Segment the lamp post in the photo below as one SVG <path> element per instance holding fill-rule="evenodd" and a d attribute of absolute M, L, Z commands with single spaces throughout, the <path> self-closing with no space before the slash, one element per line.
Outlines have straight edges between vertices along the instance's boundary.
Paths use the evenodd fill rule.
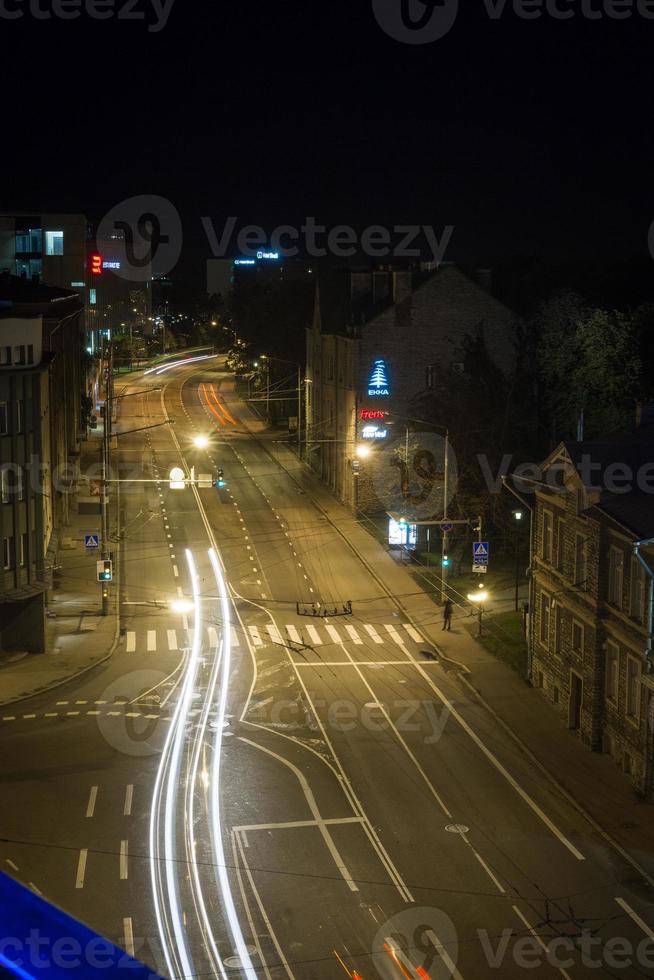
<path fill-rule="evenodd" d="M 488 598 L 488 592 L 484 590 L 483 586 L 480 584 L 477 592 L 469 593 L 467 596 L 468 600 L 476 606 L 478 611 L 478 637 L 482 637 L 482 630 L 483 604 Z"/>
<path fill-rule="evenodd" d="M 515 508 L 512 512 L 515 522 L 515 533 L 514 537 L 515 543 L 515 611 L 519 611 L 519 535 L 520 523 L 523 517 L 523 511 Z"/>

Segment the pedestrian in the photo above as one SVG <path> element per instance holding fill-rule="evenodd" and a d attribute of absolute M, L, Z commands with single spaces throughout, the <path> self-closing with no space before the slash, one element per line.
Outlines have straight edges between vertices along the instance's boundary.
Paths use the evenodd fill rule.
<path fill-rule="evenodd" d="M 451 599 L 447 598 L 444 605 L 443 612 L 443 630 L 451 630 L 451 622 L 453 611 L 453 604 Z"/>

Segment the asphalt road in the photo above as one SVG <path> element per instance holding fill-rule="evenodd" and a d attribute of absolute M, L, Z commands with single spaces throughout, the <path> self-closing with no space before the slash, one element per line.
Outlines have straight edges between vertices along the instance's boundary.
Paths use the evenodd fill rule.
<path fill-rule="evenodd" d="M 0 728 L 1 859 L 6 869 L 170 977 L 363 978 L 640 977 L 654 974 L 654 905 L 650 888 L 540 776 L 444 666 L 424 656 L 430 647 L 318 508 L 308 485 L 300 486 L 278 461 L 272 436 L 249 424 L 250 414 L 220 386 L 230 378 L 212 361 L 130 379 L 117 429 L 165 424 L 120 438 L 112 456 L 122 479 L 153 481 L 121 483 L 120 523 L 112 531 L 122 539 L 122 642 L 112 661 L 72 684 L 24 704 L 21 716 Z M 167 474 L 177 464 L 198 475 L 224 469 L 226 488 L 168 489 Z M 193 446 L 197 434 L 211 437 L 205 450 Z"/>

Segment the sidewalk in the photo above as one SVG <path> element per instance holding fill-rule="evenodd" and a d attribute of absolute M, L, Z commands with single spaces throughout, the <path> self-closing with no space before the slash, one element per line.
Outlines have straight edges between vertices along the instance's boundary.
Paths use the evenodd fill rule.
<path fill-rule="evenodd" d="M 395 560 L 389 553 L 328 491 L 290 449 L 262 435 L 261 439 L 269 451 L 311 497 L 315 505 L 332 523 L 369 569 L 372 575 L 390 591 L 409 618 L 459 672 L 460 680 L 470 695 L 486 707 L 541 774 L 544 783 L 564 791 L 571 803 L 594 823 L 598 841 L 607 837 L 630 856 L 631 862 L 654 880 L 654 807 L 639 799 L 631 785 L 609 756 L 589 751 L 555 714 L 540 693 L 484 649 L 465 629 L 464 622 L 471 622 L 468 611 L 456 606 L 451 632 L 442 631 L 442 609 L 429 595 L 419 590 L 408 568 Z M 624 874 L 616 863 L 616 874 Z"/>
<path fill-rule="evenodd" d="M 116 577 L 118 563 L 116 552 L 114 556 L 114 582 L 111 588 L 109 615 L 102 617 L 100 585 L 96 580 L 96 553 L 85 551 L 84 533 L 100 533 L 101 514 L 78 514 L 77 495 L 72 498 L 69 525 L 61 529 L 53 585 L 46 607 L 46 654 L 9 653 L 0 657 L 0 705 L 7 705 L 49 690 L 67 682 L 110 657 L 119 638 L 119 619 L 116 599 L 118 588 Z M 82 474 L 88 464 L 98 462 L 98 438 L 91 438 L 82 444 L 80 465 Z"/>

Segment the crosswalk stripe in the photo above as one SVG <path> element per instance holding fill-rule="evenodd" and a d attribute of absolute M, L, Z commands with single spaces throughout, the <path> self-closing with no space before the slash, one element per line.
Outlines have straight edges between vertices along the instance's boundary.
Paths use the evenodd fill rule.
<path fill-rule="evenodd" d="M 127 631 L 126 648 L 126 652 L 135 652 L 136 646 L 136 633 L 133 631 Z"/>
<path fill-rule="evenodd" d="M 354 627 L 350 625 L 346 625 L 346 630 L 356 645 L 362 645 L 363 641 L 360 637 L 357 631 Z"/>
<path fill-rule="evenodd" d="M 151 652 L 156 650 L 156 630 L 147 630 L 147 651 Z"/>
<path fill-rule="evenodd" d="M 302 642 L 300 635 L 297 629 L 294 625 L 287 625 L 286 629 L 290 639 L 297 644 L 301 644 Z"/>
<path fill-rule="evenodd" d="M 267 624 L 266 629 L 269 635 L 272 642 L 276 644 L 281 644 L 282 642 L 281 636 L 276 626 L 271 624 Z"/>
<path fill-rule="evenodd" d="M 424 642 L 421 636 L 413 626 L 405 623 L 404 628 L 412 639 L 417 643 L 422 643 Z"/>
<path fill-rule="evenodd" d="M 312 625 L 308 625 L 307 630 L 311 639 L 313 644 L 318 645 L 322 645 L 322 640 L 316 628 Z"/>
<path fill-rule="evenodd" d="M 218 635 L 214 626 L 208 627 L 209 643 L 210 647 L 218 647 Z"/>
<path fill-rule="evenodd" d="M 252 638 L 253 642 L 256 647 L 259 647 L 263 645 L 263 642 L 259 634 L 258 628 L 254 626 L 249 626 L 248 629 Z"/>
<path fill-rule="evenodd" d="M 167 629 L 168 646 L 170 651 L 174 651 L 178 649 L 177 639 L 177 635 L 176 630 L 172 629 Z"/>
<path fill-rule="evenodd" d="M 365 629 L 371 637 L 376 644 L 383 644 L 383 639 L 377 632 L 373 626 L 369 624 L 364 624 Z"/>
<path fill-rule="evenodd" d="M 238 635 L 236 628 L 232 626 L 231 629 L 231 645 L 234 647 L 239 647 L 240 643 Z"/>
<path fill-rule="evenodd" d="M 385 628 L 387 630 L 394 642 L 401 646 L 402 640 L 396 629 L 394 625 L 390 624 L 386 624 Z"/>
<path fill-rule="evenodd" d="M 328 633 L 332 639 L 336 643 L 341 643 L 341 638 L 336 628 L 330 625 L 326 625 L 325 628 Z"/>

